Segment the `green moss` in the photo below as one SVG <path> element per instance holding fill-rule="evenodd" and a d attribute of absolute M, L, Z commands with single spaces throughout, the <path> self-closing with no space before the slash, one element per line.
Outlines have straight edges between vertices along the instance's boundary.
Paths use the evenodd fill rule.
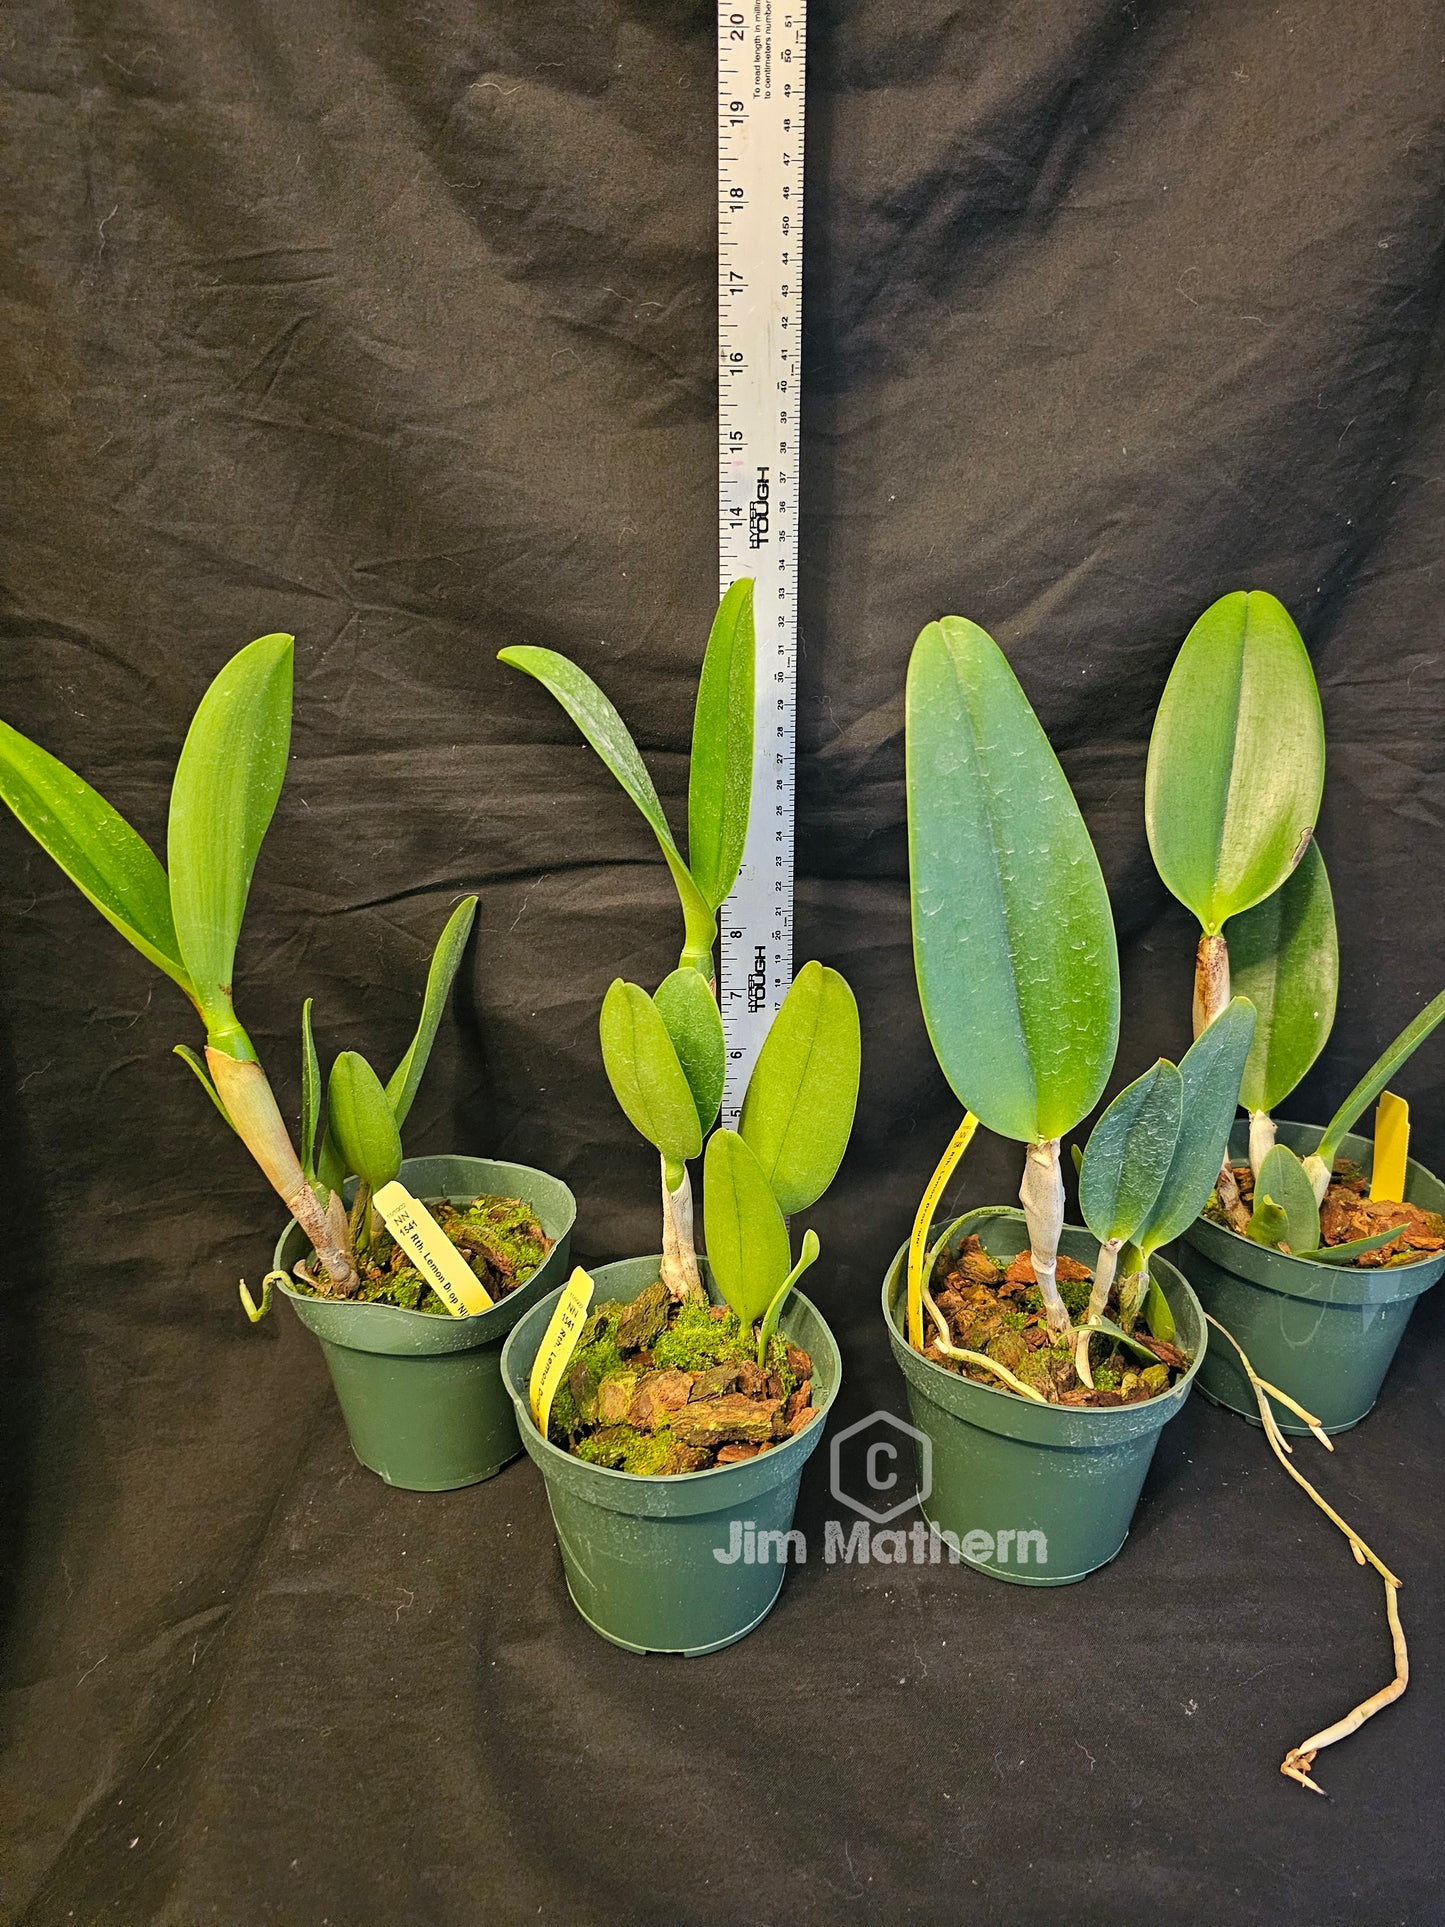
<path fill-rule="evenodd" d="M 715 1365 L 752 1356 L 755 1350 L 749 1340 L 740 1335 L 736 1315 L 729 1310 L 722 1319 L 714 1319 L 709 1306 L 702 1303 L 689 1303 L 683 1305 L 670 1326 L 656 1339 L 652 1354 L 655 1365 L 662 1369 L 703 1370 Z"/>
<path fill-rule="evenodd" d="M 532 1210 L 523 1201 L 482 1195 L 460 1210 L 447 1200 L 426 1200 L 429 1210 L 478 1278 L 494 1297 L 527 1281 L 545 1257 L 552 1244 Z M 418 1270 L 408 1263 L 383 1226 L 373 1244 L 358 1259 L 361 1278 L 358 1299 L 446 1317 L 453 1314 Z"/>
<path fill-rule="evenodd" d="M 1118 1383 L 1115 1373 L 1105 1368 L 1092 1371 L 1094 1386 L 1097 1391 L 1106 1392 L 1117 1390 Z"/>
<path fill-rule="evenodd" d="M 560 1445 L 588 1424 L 595 1423 L 597 1389 L 604 1376 L 623 1367 L 624 1360 L 615 1340 L 616 1320 L 622 1308 L 613 1301 L 604 1301 L 588 1318 L 576 1354 L 555 1394 L 549 1418 L 548 1437 Z"/>
<path fill-rule="evenodd" d="M 1058 1289 L 1071 1318 L 1080 1318 L 1086 1310 L 1092 1288 L 1092 1280 L 1085 1279 L 1074 1281 L 1060 1281 Z"/>
<path fill-rule="evenodd" d="M 624 1424 L 604 1428 L 581 1440 L 576 1447 L 576 1456 L 586 1462 L 645 1476 L 654 1476 L 669 1470 L 674 1456 L 674 1444 L 669 1430 L 665 1426 L 650 1434 Z"/>
<path fill-rule="evenodd" d="M 784 1397 L 790 1396 L 800 1382 L 787 1361 L 788 1342 L 776 1333 L 771 1337 L 766 1363 L 766 1369 L 777 1375 L 782 1384 Z"/>
<path fill-rule="evenodd" d="M 1024 1312 L 1017 1310 L 1008 1310 L 1003 1313 L 1003 1324 L 1006 1329 L 1013 1331 L 1023 1331 L 1027 1325 L 1027 1316 Z"/>

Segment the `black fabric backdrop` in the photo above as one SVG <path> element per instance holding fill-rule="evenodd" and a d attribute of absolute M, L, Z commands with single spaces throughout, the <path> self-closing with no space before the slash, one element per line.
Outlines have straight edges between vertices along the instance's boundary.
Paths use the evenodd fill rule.
<path fill-rule="evenodd" d="M 7 1233 L 3 1425 L 3 1908 L 28 1923 L 905 1920 L 1414 1922 L 1440 1917 L 1440 1304 L 1419 1311 L 1374 1417 L 1309 1468 L 1402 1576 L 1416 1674 L 1405 1700 L 1320 1763 L 1328 1803 L 1277 1776 L 1284 1750 L 1389 1677 L 1379 1586 L 1269 1460 L 1260 1435 L 1196 1397 L 1164 1436 L 1126 1552 L 1085 1586 L 1040 1594 L 952 1570 L 802 1567 L 744 1645 L 697 1663 L 627 1657 L 590 1635 L 567 1602 L 539 1479 L 525 1460 L 485 1487 L 434 1498 L 390 1491 L 352 1462 L 317 1350 L 284 1310 L 253 1333 L 234 1288 L 264 1270 L 277 1206 L 168 1049 L 194 1037 L 180 997 L 112 935 L 8 819 L 0 825 L 0 1110 Z M 298 633 L 295 756 L 243 940 L 241 1009 L 292 1104 L 298 1001 L 316 996 L 322 1042 L 392 1060 L 410 1029 L 429 943 L 458 892 L 481 892 L 480 928 L 410 1134 L 410 1148 L 491 1151 L 556 1170 L 579 1195 L 582 1257 L 654 1248 L 654 1167 L 613 1106 L 595 1049 L 595 1009 L 614 973 L 655 983 L 675 956 L 679 919 L 648 832 L 546 697 L 493 660 L 507 642 L 549 643 L 597 672 L 634 725 L 670 807 L 682 802 L 691 694 L 714 593 L 713 12 L 695 2 L 21 1 L 4 29 L 4 715 L 82 769 L 159 844 L 172 759 L 206 680 L 242 641 L 276 627 Z M 970 613 L 1004 643 L 1065 762 L 1101 850 L 1121 931 L 1127 1006 L 1115 1085 L 1186 1041 L 1192 931 L 1151 871 L 1140 814 L 1146 732 L 1170 660 L 1193 614 L 1226 588 L 1267 585 L 1295 611 L 1319 669 L 1331 751 L 1321 835 L 1341 908 L 1344 978 L 1337 1037 L 1290 1109 L 1319 1118 L 1442 977 L 1440 660 L 1442 19 L 1425 0 L 819 4 L 811 23 L 797 953 L 841 966 L 865 1013 L 865 1088 L 853 1150 L 825 1207 L 816 1289 L 846 1356 L 839 1422 L 904 1401 L 878 1322 L 878 1278 L 957 1115 L 923 1038 L 910 970 L 903 833 L 901 682 L 911 638 L 935 613 Z M 1445 1168 L 1445 1058 L 1430 1049 L 1407 1076 L 1421 1156 Z M 1008 1197 L 1018 1151 L 989 1142 L 970 1155 L 958 1196 Z M 815 1539 L 831 1503 L 815 1457 L 800 1514 Z"/>

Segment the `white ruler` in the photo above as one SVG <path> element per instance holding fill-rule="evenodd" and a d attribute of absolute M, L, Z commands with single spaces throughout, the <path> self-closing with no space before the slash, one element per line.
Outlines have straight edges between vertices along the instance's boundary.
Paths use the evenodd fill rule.
<path fill-rule="evenodd" d="M 718 17 L 720 578 L 723 591 L 739 577 L 754 577 L 757 648 L 754 787 L 745 856 L 737 884 L 721 913 L 721 1010 L 729 1052 L 722 1121 L 735 1125 L 753 1060 L 792 978 L 793 891 L 805 55 L 806 0 L 721 0 Z"/>

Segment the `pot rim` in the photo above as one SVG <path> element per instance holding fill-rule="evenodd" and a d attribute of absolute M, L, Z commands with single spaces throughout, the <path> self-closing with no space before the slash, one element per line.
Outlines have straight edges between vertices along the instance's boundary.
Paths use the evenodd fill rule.
<path fill-rule="evenodd" d="M 1155 1408 L 1169 1416 L 1184 1402 L 1208 1348 L 1207 1316 L 1190 1282 L 1181 1269 L 1156 1251 L 1149 1261 L 1162 1263 L 1174 1276 L 1199 1313 L 1202 1340 L 1185 1373 L 1168 1391 L 1131 1406 L 1115 1407 L 1064 1406 L 1028 1399 L 1002 1385 L 964 1378 L 917 1351 L 895 1317 L 895 1305 L 890 1302 L 890 1295 L 901 1303 L 905 1290 L 889 1291 L 905 1263 L 911 1240 L 904 1240 L 885 1271 L 881 1296 L 882 1310 L 890 1336 L 907 1351 L 913 1364 L 944 1381 L 956 1384 L 963 1380 L 973 1391 L 999 1398 L 1039 1416 L 1045 1424 L 1117 1423 L 1120 1411 L 1139 1413 Z M 1014 1206 L 981 1206 L 978 1211 L 992 1210 L 1005 1217 L 1020 1221 L 1024 1214 Z M 1063 1231 L 1080 1233 L 1098 1244 L 1086 1227 L 1066 1223 Z M 936 1221 L 929 1227 L 930 1238 L 943 1227 Z M 906 1269 L 902 1281 L 906 1288 Z"/>
<path fill-rule="evenodd" d="M 457 1161 L 527 1172 L 559 1185 L 568 1198 L 570 1215 L 566 1224 L 555 1233 L 548 1231 L 552 1247 L 528 1278 L 480 1312 L 459 1317 L 446 1313 L 446 1328 L 463 1331 L 492 1316 L 528 1287 L 556 1248 L 574 1230 L 577 1213 L 576 1198 L 564 1181 L 538 1167 L 461 1152 L 438 1152 L 404 1159 L 400 1172 L 404 1175 L 408 1165 L 441 1160 Z M 350 1308 L 357 1315 L 385 1312 L 403 1320 L 418 1321 L 431 1328 L 442 1315 L 374 1301 L 336 1298 L 302 1289 L 279 1262 L 281 1250 L 298 1224 L 293 1215 L 283 1228 L 273 1248 L 271 1274 L 280 1276 L 278 1287 L 293 1302 Z M 353 1174 L 343 1182 L 343 1199 L 349 1203 L 358 1182 Z M 463 1202 L 455 1194 L 431 1192 L 433 1198 L 444 1197 L 451 1203 Z"/>
<path fill-rule="evenodd" d="M 1440 1263 L 1442 1253 L 1423 1254 L 1407 1264 L 1363 1268 L 1354 1262 L 1346 1265 L 1333 1264 L 1254 1243 L 1232 1227 L 1207 1218 L 1202 1211 L 1181 1236 L 1188 1241 L 1200 1224 L 1255 1251 L 1263 1251 L 1272 1259 L 1316 1273 L 1322 1273 L 1336 1278 L 1354 1276 L 1370 1277 L 1384 1273 L 1408 1278 L 1420 1266 Z M 1276 1127 L 1285 1126 L 1296 1132 L 1314 1132 L 1316 1146 L 1323 1135 L 1326 1126 L 1300 1123 L 1287 1119 L 1274 1119 Z M 1413 1157 L 1407 1157 L 1407 1170 L 1412 1165 L 1422 1174 L 1437 1183 L 1441 1182 L 1429 1168 Z M 1368 1145 L 1373 1155 L 1373 1140 L 1346 1132 L 1342 1145 L 1351 1141 Z M 1238 1122 L 1231 1129 L 1230 1140 L 1231 1148 L 1241 1126 Z"/>
<path fill-rule="evenodd" d="M 760 1458 L 785 1465 L 790 1448 L 807 1440 L 809 1453 L 821 1438 L 824 1422 L 841 1384 L 841 1357 L 831 1327 L 813 1302 L 795 1286 L 789 1296 L 788 1307 L 799 1300 L 817 1319 L 828 1340 L 834 1364 L 833 1382 L 813 1422 L 799 1433 L 751 1459 L 692 1472 L 668 1474 L 634 1474 L 618 1468 L 595 1466 L 554 1444 L 536 1427 L 526 1390 L 513 1387 L 507 1356 L 527 1318 L 541 1315 L 566 1286 L 560 1286 L 533 1305 L 515 1325 L 504 1344 L 501 1365 L 503 1380 L 516 1408 L 519 1429 L 529 1449 L 539 1443 L 550 1457 L 603 1479 L 633 1486 L 674 1489 L 734 1474 L 753 1472 Z M 779 1334 L 785 1336 L 786 1309 L 779 1321 Z M 634 1259 L 611 1260 L 608 1264 L 638 1262 Z M 697 1253 L 701 1264 L 706 1265 L 705 1253 Z M 641 1254 L 651 1260 L 653 1254 Z M 661 1265 L 661 1253 L 655 1259 Z"/>

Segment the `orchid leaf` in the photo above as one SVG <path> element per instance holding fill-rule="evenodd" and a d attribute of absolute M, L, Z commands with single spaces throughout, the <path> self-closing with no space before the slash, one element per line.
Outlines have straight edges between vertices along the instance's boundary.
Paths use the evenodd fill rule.
<path fill-rule="evenodd" d="M 431 959 L 418 1027 L 409 1047 L 385 1087 L 399 1128 L 404 1124 L 426 1068 L 450 990 L 455 979 L 474 920 L 478 899 L 471 895 L 458 904 L 443 929 Z"/>
<path fill-rule="evenodd" d="M 860 1073 L 860 1029 L 856 1001 L 845 979 L 836 971 L 812 960 L 799 971 L 771 1025 L 752 1070 L 739 1121 L 739 1131 L 759 1160 L 784 1215 L 805 1209 L 825 1192 L 843 1158 L 855 1115 Z"/>
<path fill-rule="evenodd" d="M 744 1139 L 732 1130 L 720 1129 L 709 1138 L 704 1165 L 704 1208 L 708 1258 L 721 1295 L 737 1315 L 745 1333 L 764 1315 L 793 1266 L 786 1224 L 764 1169 Z"/>
<path fill-rule="evenodd" d="M 1289 1229 L 1288 1213 L 1271 1198 L 1262 1194 L 1256 1185 L 1254 1208 L 1243 1233 L 1249 1240 L 1267 1248 L 1273 1249 L 1288 1241 Z"/>
<path fill-rule="evenodd" d="M 1086 1224 L 1100 1241 L 1132 1239 L 1154 1206 L 1175 1154 L 1182 1120 L 1183 1082 L 1178 1068 L 1161 1058 L 1150 1070 L 1120 1093 L 1103 1113 L 1090 1136 L 1080 1170 L 1079 1205 Z"/>
<path fill-rule="evenodd" d="M 1170 1344 L 1175 1341 L 1177 1329 L 1175 1320 L 1167 1299 L 1157 1281 L 1151 1275 L 1142 1310 L 1148 1328 L 1153 1338 Z"/>
<path fill-rule="evenodd" d="M 1146 1221 L 1134 1234 L 1134 1240 L 1146 1257 L 1182 1234 L 1202 1210 L 1217 1181 L 1237 1106 L 1239 1081 L 1253 1034 L 1254 1009 L 1247 999 L 1237 996 L 1186 1052 L 1178 1067 L 1182 1083 L 1181 1125 L 1170 1166 Z"/>
<path fill-rule="evenodd" d="M 1094 1106 L 1116 1054 L 1119 1009 L 1118 959 L 1113 922 L 1098 860 L 1065 776 L 1008 662 L 988 634 L 971 622 L 949 616 L 924 628 L 911 655 L 907 691 L 907 788 L 914 953 L 922 1008 L 933 1049 L 956 1096 L 990 1128 L 1024 1142 L 1062 1137 Z"/>
<path fill-rule="evenodd" d="M 811 1267 L 819 1255 L 820 1249 L 819 1239 L 811 1228 L 804 1231 L 799 1259 L 778 1289 L 764 1314 L 759 1330 L 757 1361 L 761 1368 L 766 1366 L 769 1346 L 777 1330 L 782 1310 L 790 1293 L 803 1273 Z"/>
<path fill-rule="evenodd" d="M 194 1051 L 186 1045 L 179 1044 L 173 1047 L 173 1053 L 190 1068 L 222 1118 L 233 1131 L 235 1126 L 205 1066 Z"/>
<path fill-rule="evenodd" d="M 1157 1356 L 1148 1346 L 1128 1333 L 1119 1325 L 1103 1316 L 1097 1316 L 1086 1321 L 1077 1330 L 1103 1333 L 1132 1351 L 1138 1356 L 1148 1360 L 1151 1365 L 1160 1362 Z"/>
<path fill-rule="evenodd" d="M 256 860 L 284 780 L 290 738 L 294 639 L 275 633 L 248 644 L 217 674 L 196 710 L 178 762 L 171 793 L 168 838 L 171 902 L 179 946 L 214 1048 L 228 1049 L 236 1027 L 231 992 L 235 953 Z"/>
<path fill-rule="evenodd" d="M 195 992 L 181 955 L 172 914 L 169 882 L 160 861 L 130 824 L 92 787 L 58 759 L 7 724 L 0 722 L 0 798 L 82 893 L 139 952 L 168 975 L 194 1000 Z"/>
<path fill-rule="evenodd" d="M 1315 1263 L 1346 1264 L 1391 1242 L 1410 1226 L 1407 1222 L 1362 1238 L 1332 1246 L 1318 1246 L 1314 1249 L 1293 1254 Z"/>
<path fill-rule="evenodd" d="M 1297 1155 L 1284 1143 L 1276 1143 L 1263 1160 L 1255 1184 L 1256 1197 L 1270 1201 L 1285 1214 L 1287 1225 L 1283 1239 L 1274 1241 L 1287 1243 L 1292 1254 L 1301 1254 L 1314 1250 L 1320 1243 L 1319 1211 L 1310 1179 Z"/>
<path fill-rule="evenodd" d="M 735 581 L 724 595 L 711 630 L 697 692 L 690 761 L 688 811 L 688 867 L 704 900 L 716 911 L 727 898 L 737 878 L 745 847 L 753 779 L 755 642 L 752 580 Z"/>
<path fill-rule="evenodd" d="M 605 1068 L 620 1106 L 634 1127 L 675 1168 L 700 1154 L 703 1136 L 696 1101 L 662 1014 L 644 990 L 618 978 L 608 989 L 601 1010 L 599 1030 Z"/>
<path fill-rule="evenodd" d="M 709 1131 L 718 1117 L 725 1083 L 726 1045 L 717 1001 L 709 984 L 696 969 L 678 969 L 662 982 L 653 999 L 666 1027 L 693 1096 L 702 1133 Z"/>
<path fill-rule="evenodd" d="M 308 1183 L 316 1180 L 315 1156 L 321 1097 L 320 1067 L 312 1028 L 312 999 L 308 998 L 303 1002 L 301 1027 L 302 1091 L 300 1161 Z"/>
<path fill-rule="evenodd" d="M 1327 1170 L 1331 1167 L 1343 1139 L 1367 1108 L 1393 1080 L 1395 1074 L 1445 1018 L 1445 990 L 1425 1007 L 1387 1048 L 1347 1097 L 1328 1124 L 1314 1155 L 1322 1161 Z"/>
<path fill-rule="evenodd" d="M 1168 678 L 1153 727 L 1146 771 L 1145 822 L 1156 867 L 1169 890 L 1194 913 L 1207 934 L 1217 934 L 1226 919 L 1243 913 L 1277 890 L 1303 855 L 1317 818 L 1324 773 L 1323 721 L 1315 679 L 1302 638 L 1281 602 L 1265 591 L 1227 594 L 1208 608 L 1190 630 Z"/>
<path fill-rule="evenodd" d="M 1337 932 L 1329 879 L 1317 845 L 1312 838 L 1299 864 L 1277 891 L 1227 925 L 1232 988 L 1252 1000 L 1258 1012 L 1254 1037 L 1241 1084 L 1240 1101 L 1250 1111 L 1274 1112 L 1310 1069 L 1330 1035 L 1335 1016 L 1339 966 Z"/>
<path fill-rule="evenodd" d="M 716 932 L 715 914 L 678 850 L 654 786 L 631 735 L 615 707 L 587 673 L 554 650 L 530 646 L 515 646 L 499 651 L 499 660 L 532 676 L 554 696 L 652 828 L 670 870 L 684 914 L 688 945 L 683 955 L 690 966 L 712 975 L 712 950 Z"/>
<path fill-rule="evenodd" d="M 391 1103 L 372 1066 L 358 1052 L 348 1051 L 339 1054 L 332 1068 L 328 1085 L 328 1122 L 347 1167 L 374 1193 L 397 1176 L 402 1162 L 402 1146 Z"/>

